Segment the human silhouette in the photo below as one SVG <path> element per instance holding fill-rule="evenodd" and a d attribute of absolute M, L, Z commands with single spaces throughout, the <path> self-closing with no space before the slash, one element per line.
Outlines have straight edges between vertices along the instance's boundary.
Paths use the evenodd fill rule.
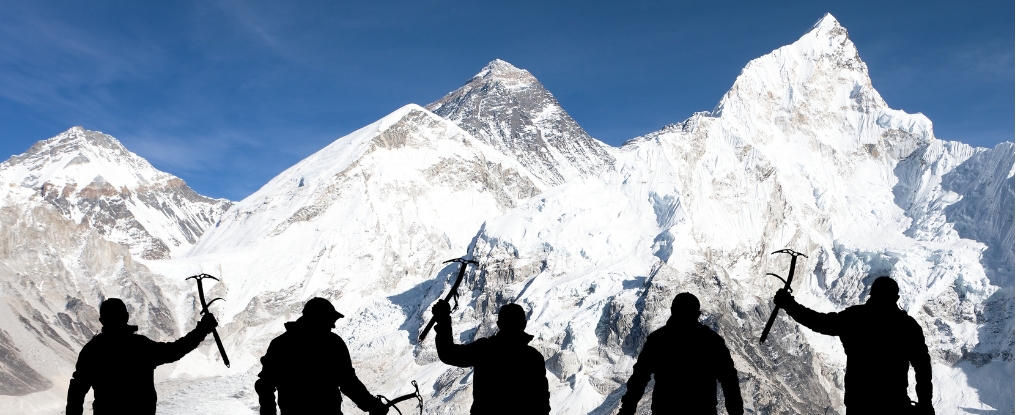
<path fill-rule="evenodd" d="M 544 356 L 527 343 L 535 337 L 525 333 L 526 316 L 522 307 L 516 304 L 507 304 L 499 309 L 498 322 L 499 332 L 493 336 L 476 340 L 464 345 L 455 344 L 453 340 L 450 305 L 444 301 L 440 301 L 431 308 L 436 321 L 436 347 L 439 359 L 446 364 L 461 367 L 474 367 L 473 403 L 470 411 L 471 415 L 514 414 L 530 415 L 537 414 L 546 414 L 550 412 L 548 387 Z"/>
<path fill-rule="evenodd" d="M 360 409 L 374 415 L 386 415 L 389 409 L 371 394 L 356 375 L 348 348 L 344 341 L 331 330 L 338 319 L 343 317 L 328 300 L 316 296 L 305 303 L 300 319 L 285 323 L 286 332 L 270 342 L 266 355 L 261 358 L 262 368 L 254 387 L 259 397 L 261 415 L 276 414 L 279 405 L 282 415 L 341 415 L 342 392 L 349 397 Z"/>
<path fill-rule="evenodd" d="M 899 289 L 896 281 L 888 277 L 879 277 L 872 284 L 869 298 L 865 304 L 852 306 L 838 313 L 820 313 L 799 305 L 788 291 L 779 289 L 773 300 L 796 321 L 816 332 L 839 337 L 847 354 L 847 371 L 845 377 L 845 402 L 848 415 L 902 413 L 935 414 L 932 404 L 931 361 L 921 328 L 915 320 L 898 307 Z M 914 367 L 917 382 L 916 389 L 920 403 L 914 408 L 908 395 L 908 373 L 910 364 Z"/>
<path fill-rule="evenodd" d="M 665 326 L 656 330 L 649 335 L 633 367 L 633 373 L 627 382 L 627 390 L 621 401 L 620 415 L 631 415 L 635 413 L 639 402 L 653 374 L 656 383 L 652 395 L 651 411 L 655 414 L 679 413 L 694 414 L 717 414 L 717 383 L 721 384 L 728 414 L 735 415 L 744 413 L 736 368 L 722 337 L 698 321 L 700 314 L 700 302 L 692 293 L 681 293 L 674 298 L 671 308 L 671 316 Z"/>
<path fill-rule="evenodd" d="M 120 299 L 112 298 L 102 302 L 100 308 L 100 321 L 103 329 L 85 345 L 79 355 L 75 371 L 69 385 L 66 410 L 67 415 L 82 414 L 84 398 L 91 387 L 94 391 L 93 413 L 97 415 L 114 414 L 155 414 L 157 401 L 153 373 L 156 366 L 176 361 L 197 347 L 204 338 L 218 325 L 212 314 L 205 314 L 195 329 L 176 341 L 168 343 L 154 341 L 144 336 L 136 334 L 137 326 L 127 324 L 129 317 L 126 306 Z"/>

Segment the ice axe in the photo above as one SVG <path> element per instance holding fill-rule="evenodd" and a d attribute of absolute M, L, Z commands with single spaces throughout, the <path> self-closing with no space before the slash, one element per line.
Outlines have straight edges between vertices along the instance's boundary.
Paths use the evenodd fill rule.
<path fill-rule="evenodd" d="M 223 300 L 223 298 L 215 298 L 208 302 L 205 299 L 202 280 L 208 278 L 220 281 L 216 277 L 203 273 L 186 278 L 186 280 L 195 279 L 197 283 L 200 302 L 202 307 L 200 314 L 204 315 L 209 313 L 208 306 L 216 300 Z M 223 361 L 227 367 L 230 367 L 230 363 L 221 340 L 217 331 L 213 329 L 212 333 L 217 346 Z"/>
<path fill-rule="evenodd" d="M 473 264 L 480 265 L 477 261 L 460 258 L 456 258 L 442 262 L 445 264 L 455 262 L 459 262 L 461 265 L 459 273 L 449 292 L 443 301 L 447 303 L 454 298 L 456 302 L 453 311 L 458 305 L 458 295 L 457 291 L 460 285 L 463 280 L 464 274 L 468 264 Z M 431 329 L 436 323 L 436 316 L 433 316 L 424 330 L 420 333 L 419 340 L 422 342 L 429 333 Z"/>
<path fill-rule="evenodd" d="M 807 258 L 807 256 L 803 254 L 790 249 L 782 249 L 771 253 L 774 254 L 783 253 L 791 255 L 791 263 L 787 279 L 783 279 L 779 275 L 772 273 L 768 273 L 765 275 L 770 275 L 775 277 L 784 282 L 784 289 L 789 292 L 792 292 L 791 285 L 794 275 L 797 258 L 800 256 Z M 779 310 L 779 305 L 776 304 L 760 337 L 760 343 L 764 343 L 777 317 Z"/>
<path fill-rule="evenodd" d="M 420 393 L 417 382 L 414 380 L 410 382 L 414 388 L 414 392 L 398 397 L 393 400 L 390 400 L 381 395 L 375 396 L 384 403 L 386 408 L 393 408 L 401 415 L 403 414 L 396 405 L 401 402 L 407 400 L 414 398 L 418 400 L 418 408 L 421 415 L 423 412 L 423 399 Z"/>

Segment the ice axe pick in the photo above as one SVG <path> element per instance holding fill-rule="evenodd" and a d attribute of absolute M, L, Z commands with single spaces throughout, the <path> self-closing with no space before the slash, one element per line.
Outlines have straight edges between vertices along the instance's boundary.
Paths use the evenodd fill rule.
<path fill-rule="evenodd" d="M 807 256 L 803 254 L 790 249 L 782 249 L 771 253 L 774 254 L 783 253 L 791 255 L 791 263 L 787 279 L 783 280 L 779 275 L 772 273 L 765 274 L 773 276 L 784 282 L 784 289 L 792 293 L 791 285 L 794 275 L 796 262 L 798 257 L 801 256 L 807 258 Z M 777 317 L 779 310 L 779 305 L 776 304 L 760 337 L 760 343 L 764 343 Z"/>
<path fill-rule="evenodd" d="M 443 262 L 443 264 L 457 262 L 461 264 L 458 276 L 454 282 L 444 301 L 449 303 L 454 297 L 456 304 L 453 309 L 458 307 L 458 291 L 457 291 L 463 280 L 467 265 L 472 264 L 479 266 L 479 262 L 462 258 L 455 258 Z M 422 342 L 429 333 L 431 329 L 436 323 L 436 316 L 433 316 L 421 333 L 419 337 L 419 341 Z"/>
<path fill-rule="evenodd" d="M 402 415 L 402 412 L 396 405 L 401 402 L 414 398 L 418 400 L 418 407 L 420 415 L 423 415 L 423 399 L 420 393 L 417 382 L 414 379 L 411 383 L 415 390 L 411 393 L 398 397 L 393 400 L 390 400 L 381 395 L 375 396 L 388 408 L 393 408 L 401 415 Z"/>
<path fill-rule="evenodd" d="M 223 300 L 223 298 L 215 298 L 208 302 L 205 299 L 202 280 L 208 278 L 220 281 L 216 277 L 203 273 L 186 278 L 186 280 L 195 279 L 197 283 L 199 297 L 202 308 L 200 315 L 204 315 L 209 313 L 208 306 L 216 300 Z M 217 346 L 223 361 L 227 367 L 230 367 L 230 363 L 221 340 L 217 331 L 213 329 L 212 333 Z"/>

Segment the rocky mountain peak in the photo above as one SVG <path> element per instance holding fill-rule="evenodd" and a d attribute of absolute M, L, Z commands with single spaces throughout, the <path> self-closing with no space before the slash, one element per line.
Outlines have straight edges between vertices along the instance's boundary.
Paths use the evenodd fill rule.
<path fill-rule="evenodd" d="M 811 30 L 830 30 L 837 27 L 841 29 L 845 32 L 845 29 L 841 27 L 835 17 L 831 13 L 827 13 L 813 25 Z"/>
<path fill-rule="evenodd" d="M 75 126 L 56 138 L 61 138 L 61 141 L 71 144 L 76 148 L 97 149 L 102 149 L 121 154 L 125 154 L 130 153 L 118 140 L 111 136 L 95 131 L 86 130 L 81 126 Z"/>
<path fill-rule="evenodd" d="M 931 122 L 921 114 L 907 114 L 903 111 L 890 109 L 871 83 L 867 66 L 861 59 L 847 32 L 829 13 L 818 21 L 812 29 L 792 44 L 781 47 L 748 63 L 710 116 L 726 119 L 743 136 L 765 136 L 764 132 L 752 131 L 769 127 L 779 130 L 789 143 L 815 142 L 814 146 L 847 155 L 863 153 L 875 158 L 884 157 L 898 161 L 934 139 Z M 812 131 L 802 126 L 827 126 L 829 131 Z"/>
<path fill-rule="evenodd" d="M 528 71 L 516 67 L 508 62 L 501 59 L 494 59 L 485 66 L 481 72 L 477 76 L 482 76 L 489 73 L 497 75 L 513 73 L 524 74 L 530 75 Z"/>
<path fill-rule="evenodd" d="M 852 59 L 859 63 L 858 68 L 864 71 L 866 76 L 866 67 L 860 59 L 856 48 L 850 39 L 848 32 L 831 14 L 827 14 L 816 22 L 808 32 L 792 45 L 806 54 L 815 56 L 830 55 Z"/>
<path fill-rule="evenodd" d="M 550 92 L 530 73 L 499 59 L 492 61 L 462 87 L 426 107 L 438 115 L 454 122 L 467 131 L 507 155 L 520 161 L 547 186 L 554 186 L 569 181 L 597 175 L 610 169 L 614 162 L 606 146 L 588 135 L 565 111 Z"/>
<path fill-rule="evenodd" d="M 12 181 L 24 187 L 33 188 L 40 188 L 45 184 L 52 186 L 86 186 L 98 177 L 116 188 L 134 189 L 141 186 L 148 186 L 174 179 L 172 175 L 157 170 L 149 162 L 126 149 L 118 140 L 111 136 L 95 131 L 86 130 L 80 126 L 76 126 L 52 138 L 36 142 L 26 153 L 14 156 L 0 164 L 4 179 Z"/>
<path fill-rule="evenodd" d="M 203 232 L 219 218 L 231 202 L 208 198 L 197 194 L 179 178 L 156 169 L 149 162 L 128 150 L 114 137 L 77 126 L 49 139 L 38 142 L 23 154 L 14 156 L 0 164 L 0 202 L 9 195 L 51 205 L 67 219 L 88 224 L 109 240 L 128 246 L 132 254 L 145 259 L 164 258 L 187 251 Z"/>
<path fill-rule="evenodd" d="M 851 99 L 869 98 L 873 106 L 885 106 L 884 102 L 871 85 L 866 65 L 861 59 L 847 32 L 832 15 L 828 14 L 821 19 L 805 34 L 795 42 L 777 49 L 748 63 L 743 69 L 729 93 L 737 92 L 738 87 L 749 85 L 760 89 L 764 92 L 778 95 L 791 91 L 799 95 L 792 99 L 798 99 L 808 95 L 809 90 L 825 84 L 841 87 L 826 95 L 819 94 L 818 98 L 830 100 L 844 93 Z M 756 101 L 759 96 L 742 96 L 745 100 Z M 716 113 L 723 109 L 721 103 Z M 870 97 L 862 96 L 870 91 Z M 727 104 L 729 96 L 722 103 Z M 848 93 L 854 91 L 854 97 Z"/>
<path fill-rule="evenodd" d="M 543 88 L 532 74 L 525 70 L 518 68 L 507 62 L 500 59 L 494 59 L 467 83 L 478 81 L 486 83 L 499 83 L 504 87 L 509 89 L 524 88 Z"/>

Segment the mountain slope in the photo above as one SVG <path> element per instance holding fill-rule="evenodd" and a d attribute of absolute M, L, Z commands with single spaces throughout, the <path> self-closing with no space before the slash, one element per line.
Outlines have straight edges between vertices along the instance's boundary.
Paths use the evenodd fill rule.
<path fill-rule="evenodd" d="M 145 160 L 130 152 L 111 136 L 75 127 L 57 136 L 39 142 L 22 155 L 14 156 L 0 164 L 0 197 L 9 192 L 19 192 L 23 200 L 33 193 L 58 210 L 65 218 L 91 226 L 109 240 L 128 246 L 136 257 L 148 259 L 168 258 L 186 252 L 231 203 L 197 195 L 181 179 L 155 169 Z"/>
<path fill-rule="evenodd" d="M 408 377 L 422 359 L 413 354 L 412 332 L 418 327 L 423 304 L 440 295 L 443 284 L 437 279 L 451 272 L 452 266 L 441 266 L 443 260 L 463 255 L 470 240 L 487 218 L 498 216 L 540 192 L 537 178 L 522 166 L 446 120 L 418 106 L 409 104 L 375 123 L 343 137 L 282 173 L 254 194 L 231 207 L 185 258 L 149 263 L 163 273 L 184 275 L 202 270 L 222 278 L 210 291 L 227 299 L 219 312 L 227 347 L 233 351 L 233 374 L 246 377 L 272 337 L 282 332 L 284 321 L 297 318 L 303 302 L 314 295 L 333 300 L 348 317 L 339 323 L 355 356 L 376 370 L 359 372 L 369 384 L 380 385 Z M 180 371 L 203 374 L 210 362 L 201 359 Z M 413 302 L 397 300 L 394 295 L 416 298 Z M 394 382 L 393 388 L 408 387 L 407 381 Z"/>
<path fill-rule="evenodd" d="M 44 203 L 28 206 L 13 203 L 8 199 L 0 208 L 0 297 L 0 402 L 0 413 L 56 413 L 63 410 L 68 384 L 78 353 L 87 341 L 100 331 L 98 308 L 103 299 L 115 297 L 127 302 L 131 317 L 130 323 L 140 325 L 140 332 L 155 340 L 169 341 L 181 334 L 182 328 L 176 315 L 177 305 L 169 303 L 167 297 L 178 289 L 134 259 L 127 247 L 110 241 L 90 226 L 67 219 L 54 206 Z"/>

